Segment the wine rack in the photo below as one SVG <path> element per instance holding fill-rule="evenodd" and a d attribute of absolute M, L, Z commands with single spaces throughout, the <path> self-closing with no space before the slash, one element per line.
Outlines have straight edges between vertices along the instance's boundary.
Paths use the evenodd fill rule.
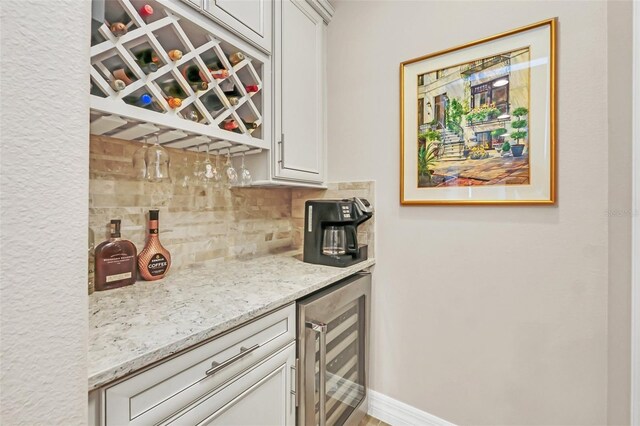
<path fill-rule="evenodd" d="M 91 133 L 130 140 L 141 140 L 146 136 L 157 135 L 161 144 L 171 147 L 195 150 L 202 144 L 211 144 L 211 149 L 226 149 L 232 152 L 258 152 L 271 147 L 269 115 L 270 88 L 262 82 L 269 81 L 270 59 L 211 21 L 189 14 L 190 9 L 179 3 L 159 0 L 146 1 L 134 0 L 106 0 L 106 21 L 93 32 L 91 51 Z M 118 35 L 107 24 L 116 17 L 124 17 L 128 22 L 128 31 Z M 139 58 L 145 52 L 152 52 L 154 69 L 145 69 Z M 188 79 L 185 69 L 193 71 L 205 82 L 204 87 L 193 87 L 193 81 Z M 224 74 L 215 78 L 208 66 L 212 61 L 220 64 Z M 144 6 L 153 8 L 153 14 L 148 16 L 140 12 Z M 179 92 L 179 96 L 167 94 L 168 85 Z M 116 80 L 125 80 L 126 86 L 114 87 Z M 144 97 L 147 104 L 143 105 L 131 101 Z M 170 52 L 179 50 L 183 55 L 177 59 Z M 182 101 L 177 105 L 171 103 L 172 96 Z M 229 124 L 238 128 L 228 131 Z M 233 63 L 229 58 L 235 54 Z"/>

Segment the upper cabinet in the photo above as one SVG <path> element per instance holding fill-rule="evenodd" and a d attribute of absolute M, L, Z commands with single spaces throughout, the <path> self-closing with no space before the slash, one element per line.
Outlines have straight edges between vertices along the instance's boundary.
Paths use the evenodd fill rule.
<path fill-rule="evenodd" d="M 326 137 L 325 88 L 325 37 L 326 27 L 323 19 L 310 4 L 302 0 L 280 0 L 275 3 L 275 39 L 273 61 L 274 66 L 275 138 L 274 152 L 276 159 L 274 178 L 314 183 L 323 183 L 325 175 Z"/>
<path fill-rule="evenodd" d="M 272 38 L 272 0 L 203 0 L 203 10 L 216 20 L 233 29 L 242 36 L 254 43 L 259 47 L 266 52 L 271 52 Z"/>

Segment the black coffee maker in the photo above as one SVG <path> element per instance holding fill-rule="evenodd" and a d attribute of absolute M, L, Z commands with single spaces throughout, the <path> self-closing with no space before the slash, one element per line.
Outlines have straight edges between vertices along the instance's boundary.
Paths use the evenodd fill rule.
<path fill-rule="evenodd" d="M 371 218 L 373 214 L 373 206 L 365 199 L 355 197 L 351 199 L 333 200 L 307 200 L 305 205 L 304 243 L 303 262 L 341 267 L 349 266 L 367 259 L 368 251 L 367 245 L 358 245 L 357 236 L 357 227 L 362 223 Z"/>

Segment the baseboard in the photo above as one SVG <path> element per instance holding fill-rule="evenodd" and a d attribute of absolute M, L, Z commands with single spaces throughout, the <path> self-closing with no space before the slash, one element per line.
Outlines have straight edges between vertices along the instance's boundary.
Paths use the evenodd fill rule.
<path fill-rule="evenodd" d="M 421 425 L 430 426 L 455 426 L 454 424 L 436 416 L 420 410 L 414 407 L 372 390 L 369 390 L 369 405 L 368 414 L 373 417 L 393 426 L 417 426 Z"/>

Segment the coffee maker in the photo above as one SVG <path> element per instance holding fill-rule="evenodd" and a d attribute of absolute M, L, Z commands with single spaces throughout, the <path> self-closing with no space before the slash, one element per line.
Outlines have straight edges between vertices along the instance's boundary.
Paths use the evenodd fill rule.
<path fill-rule="evenodd" d="M 303 258 L 304 262 L 318 264 L 341 267 L 349 266 L 367 259 L 368 251 L 367 245 L 358 245 L 357 236 L 357 227 L 372 217 L 373 213 L 373 207 L 366 199 L 354 197 L 350 199 L 334 200 L 307 200 L 305 205 L 304 243 Z"/>

